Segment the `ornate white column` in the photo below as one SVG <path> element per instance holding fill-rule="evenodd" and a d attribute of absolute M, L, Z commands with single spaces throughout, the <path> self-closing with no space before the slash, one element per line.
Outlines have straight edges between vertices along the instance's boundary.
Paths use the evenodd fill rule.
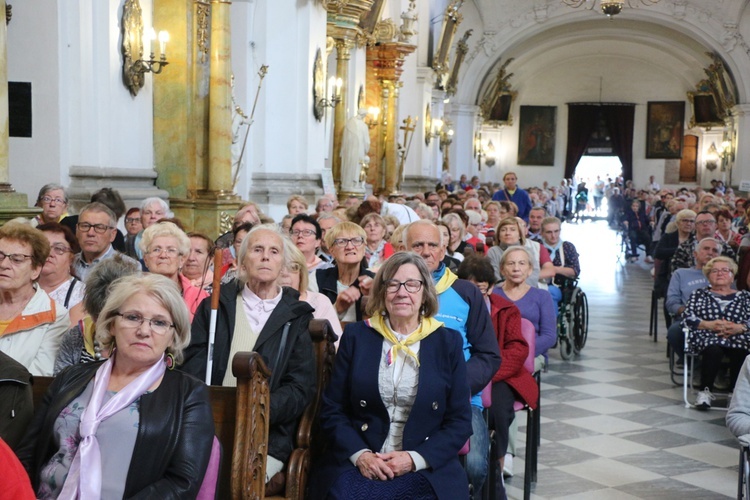
<path fill-rule="evenodd" d="M 733 187 L 739 186 L 742 181 L 750 181 L 750 104 L 738 104 L 731 110 L 735 121 L 735 127 L 737 131 L 737 138 L 733 145 L 736 149 L 735 154 L 734 163 L 732 167 L 730 180 Z"/>

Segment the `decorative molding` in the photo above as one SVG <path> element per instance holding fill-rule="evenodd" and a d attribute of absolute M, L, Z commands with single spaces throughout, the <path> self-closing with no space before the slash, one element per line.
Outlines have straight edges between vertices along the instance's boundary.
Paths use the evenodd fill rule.
<path fill-rule="evenodd" d="M 389 18 L 379 21 L 375 26 L 373 32 L 375 43 L 387 43 L 395 40 L 399 34 L 399 28 L 393 19 Z"/>
<path fill-rule="evenodd" d="M 209 32 L 210 24 L 209 20 L 210 12 L 210 3 L 206 0 L 195 0 L 196 8 L 196 35 L 198 55 L 198 61 L 202 64 L 206 62 L 209 50 L 210 42 L 210 36 Z"/>
<path fill-rule="evenodd" d="M 466 60 L 466 64 L 470 64 L 477 56 L 482 51 L 488 59 L 498 50 L 498 44 L 496 40 L 497 32 L 491 31 L 485 31 L 475 47 L 467 57 Z"/>

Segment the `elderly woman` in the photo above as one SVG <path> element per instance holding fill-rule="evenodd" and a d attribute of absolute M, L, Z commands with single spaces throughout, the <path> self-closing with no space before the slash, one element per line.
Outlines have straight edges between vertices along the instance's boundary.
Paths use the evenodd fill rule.
<path fill-rule="evenodd" d="M 313 316 L 317 319 L 325 319 L 329 321 L 333 330 L 340 339 L 342 333 L 342 329 L 336 313 L 330 301 L 325 295 L 308 289 L 309 279 L 304 256 L 301 252 L 290 240 L 285 238 L 284 241 L 285 251 L 288 257 L 288 264 L 283 268 L 278 281 L 278 285 L 290 287 L 298 291 L 300 295 L 299 299 L 311 305 L 314 309 Z M 338 339 L 335 344 L 338 346 Z"/>
<path fill-rule="evenodd" d="M 235 386 L 236 382 L 231 370 L 231 361 L 236 353 L 242 351 L 255 351 L 264 357 L 272 373 L 270 384 L 270 424 L 266 483 L 283 486 L 278 480 L 293 449 L 298 421 L 313 395 L 315 384 L 314 356 L 308 326 L 313 310 L 310 305 L 299 300 L 299 293 L 291 288 L 278 286 L 278 281 L 281 271 L 288 262 L 283 239 L 273 225 L 262 225 L 253 228 L 246 236 L 239 251 L 240 272 L 238 280 L 221 287 L 217 319 L 212 370 L 208 377 L 211 385 Z M 186 352 L 186 360 L 182 369 L 205 381 L 211 309 L 209 301 L 204 301 L 196 313 L 192 328 L 193 339 Z"/>
<path fill-rule="evenodd" d="M 42 209 L 42 213 L 32 220 L 32 226 L 37 226 L 44 223 L 59 222 L 67 215 L 68 197 L 67 193 L 64 187 L 59 184 L 51 183 L 42 187 L 39 192 L 36 205 Z"/>
<path fill-rule="evenodd" d="M 538 288 L 540 279 L 545 279 L 554 276 L 554 267 L 549 257 L 549 252 L 538 243 L 526 238 L 526 231 L 522 220 L 516 217 L 512 217 L 501 220 L 497 227 L 495 238 L 496 244 L 488 251 L 487 255 L 495 270 L 497 279 L 502 281 L 502 272 L 500 264 L 501 259 L 506 249 L 511 246 L 523 246 L 530 253 L 532 270 L 528 278 L 528 284 Z"/>
<path fill-rule="evenodd" d="M 733 218 L 731 213 L 726 208 L 717 212 L 716 216 L 717 222 L 717 228 L 714 237 L 730 246 L 733 250 L 737 251 L 743 236 L 733 230 L 732 225 Z"/>
<path fill-rule="evenodd" d="M 458 260 L 459 262 L 463 260 L 464 256 L 464 252 L 469 245 L 465 242 L 466 227 L 460 216 L 455 213 L 450 213 L 443 215 L 442 220 L 448 224 L 451 232 L 450 239 L 447 246 L 447 253 L 452 257 Z"/>
<path fill-rule="evenodd" d="M 293 195 L 288 198 L 287 204 L 288 214 L 295 216 L 299 214 L 306 214 L 309 207 L 308 202 L 304 196 L 298 195 Z"/>
<path fill-rule="evenodd" d="M 2 338 L 0 350 L 20 363 L 33 375 L 42 376 L 51 376 L 60 341 L 70 324 L 68 311 L 54 302 L 37 282 L 50 252 L 50 245 L 46 236 L 40 231 L 26 225 L 10 222 L 0 228 L 0 334 Z"/>
<path fill-rule="evenodd" d="M 412 252 L 401 252 L 388 259 L 376 275 L 367 311 L 372 319 L 347 326 L 336 357 L 331 381 L 324 395 L 320 418 L 321 428 L 331 444 L 311 477 L 311 499 L 368 498 L 468 498 L 468 479 L 458 460 L 458 452 L 471 434 L 471 414 L 461 336 L 433 318 L 438 309 L 438 301 L 431 275 L 423 259 Z"/>
<path fill-rule="evenodd" d="M 211 452 L 214 430 L 210 401 L 204 383 L 172 369 L 175 361 L 180 361 L 183 348 L 190 342 L 190 326 L 187 309 L 174 282 L 162 276 L 152 274 L 126 277 L 115 283 L 97 323 L 97 340 L 107 349 L 117 347 L 107 361 L 78 365 L 61 373 L 52 384 L 28 429 L 18 455 L 28 472 L 39 498 L 195 498 L 201 486 Z"/>
<path fill-rule="evenodd" d="M 364 229 L 366 234 L 365 257 L 368 263 L 368 267 L 374 271 L 378 269 L 383 262 L 394 253 L 393 247 L 385 238 L 387 229 L 385 220 L 379 214 L 371 213 L 364 216 L 359 225 Z"/>
<path fill-rule="evenodd" d="M 502 362 L 499 369 L 492 379 L 492 404 L 489 410 L 489 418 L 490 428 L 495 430 L 500 462 L 500 470 L 503 470 L 508 447 L 511 424 L 514 420 L 515 414 L 513 407 L 516 400 L 521 400 L 533 409 L 537 406 L 539 391 L 538 385 L 530 373 L 523 367 L 529 351 L 529 347 L 521 332 L 521 315 L 519 309 L 511 302 L 502 298 L 492 290 L 496 281 L 492 265 L 485 256 L 473 255 L 466 258 L 458 268 L 458 277 L 472 282 L 480 289 L 489 310 L 500 351 Z"/>
<path fill-rule="evenodd" d="M 547 351 L 556 341 L 556 312 L 549 292 L 529 285 L 528 278 L 532 273 L 533 267 L 532 262 L 533 258 L 526 247 L 518 246 L 511 246 L 506 249 L 501 258 L 499 266 L 504 280 L 501 286 L 495 288 L 494 293 L 498 294 L 503 298 L 512 302 L 519 308 L 522 317 L 529 320 L 534 326 L 538 337 L 536 344 L 535 356 L 542 362 Z"/>
<path fill-rule="evenodd" d="M 322 230 L 317 221 L 309 215 L 305 214 L 299 214 L 292 221 L 290 234 L 292 240 L 305 257 L 307 268 L 311 275 L 318 269 L 325 269 L 331 267 L 331 263 L 319 257 L 318 253 L 321 246 Z"/>
<path fill-rule="evenodd" d="M 81 250 L 78 241 L 71 230 L 57 222 L 40 224 L 37 229 L 43 232 L 50 244 L 50 252 L 39 277 L 39 286 L 60 306 L 69 311 L 71 325 L 76 324 L 85 314 L 82 302 L 85 291 L 85 285 L 70 273 L 71 268 L 75 255 Z"/>
<path fill-rule="evenodd" d="M 334 267 L 316 270 L 316 279 L 319 292 L 327 296 L 333 304 L 335 308 L 340 321 L 345 322 L 362 321 L 364 310 L 363 297 L 368 296 L 372 281 L 373 272 L 367 270 L 367 262 L 364 257 L 365 253 L 364 247 L 366 239 L 366 233 L 360 226 L 352 222 L 345 221 L 338 224 L 329 230 L 326 235 L 326 244 L 334 259 Z"/>
<path fill-rule="evenodd" d="M 111 258 L 101 261 L 94 266 L 86 279 L 85 284 L 87 292 L 82 303 L 85 309 L 86 315 L 63 336 L 54 365 L 54 371 L 55 375 L 68 366 L 96 361 L 108 357 L 109 353 L 103 350 L 101 345 L 96 338 L 96 322 L 109 296 L 111 284 L 120 278 L 135 274 L 140 274 L 141 270 L 140 265 L 131 259 L 127 259 L 120 253 Z"/>
<path fill-rule="evenodd" d="M 191 322 L 195 312 L 201 301 L 208 296 L 208 293 L 192 284 L 189 279 L 180 273 L 186 258 L 191 252 L 191 242 L 187 235 L 177 226 L 170 222 L 159 222 L 144 230 L 140 244 L 146 266 L 150 272 L 162 275 L 174 281 L 181 293 L 190 313 Z"/>
<path fill-rule="evenodd" d="M 683 315 L 683 325 L 689 329 L 688 353 L 702 354 L 701 375 L 701 385 L 704 389 L 697 394 L 696 405 L 697 409 L 709 409 L 713 398 L 714 380 L 719 370 L 724 357 L 729 358 L 730 372 L 730 392 L 734 387 L 743 361 L 750 352 L 750 292 L 733 290 L 732 286 L 737 269 L 735 262 L 728 257 L 720 256 L 712 259 L 704 266 L 703 272 L 709 282 L 709 287 L 694 291 L 687 303 Z"/>
<path fill-rule="evenodd" d="M 213 274 L 212 261 L 216 247 L 213 241 L 207 236 L 201 233 L 192 232 L 187 234 L 190 240 L 191 246 L 190 252 L 182 268 L 181 273 L 189 280 L 192 285 L 209 293 L 212 291 Z"/>

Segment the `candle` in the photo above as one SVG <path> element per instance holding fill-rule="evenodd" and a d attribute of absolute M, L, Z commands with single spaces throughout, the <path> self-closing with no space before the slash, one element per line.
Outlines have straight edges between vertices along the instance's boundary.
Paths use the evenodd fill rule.
<path fill-rule="evenodd" d="M 160 31 L 158 36 L 160 48 L 160 54 L 162 59 L 166 59 L 166 46 L 169 39 L 169 35 L 167 31 Z"/>
<path fill-rule="evenodd" d="M 148 48 L 152 59 L 154 52 L 153 47 L 153 43 L 157 37 L 155 29 L 152 27 L 144 29 L 144 37 L 148 42 Z"/>

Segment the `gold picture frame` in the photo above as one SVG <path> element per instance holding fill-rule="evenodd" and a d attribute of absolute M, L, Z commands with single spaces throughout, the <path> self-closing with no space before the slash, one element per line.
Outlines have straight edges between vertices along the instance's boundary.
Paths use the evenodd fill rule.
<path fill-rule="evenodd" d="M 432 121 L 430 104 L 428 103 L 425 110 L 424 130 L 425 136 L 425 142 L 426 146 L 429 146 L 431 141 L 432 135 Z"/>
<path fill-rule="evenodd" d="M 716 103 L 716 95 L 710 92 L 688 91 L 687 96 L 691 106 L 692 115 L 688 124 L 690 128 L 699 127 L 710 129 L 714 127 L 723 127 L 725 124 L 720 111 L 721 107 Z"/>
<path fill-rule="evenodd" d="M 449 57 L 451 48 L 458 26 L 462 20 L 462 15 L 457 12 L 463 4 L 463 0 L 452 0 L 446 9 L 439 39 L 436 45 L 437 49 L 433 57 L 432 67 L 439 75 L 443 76 L 447 74 L 450 68 Z"/>
<path fill-rule="evenodd" d="M 326 89 L 325 76 L 322 59 L 322 53 L 320 48 L 317 48 L 313 66 L 313 83 L 312 87 L 313 101 L 313 114 L 316 120 L 320 122 L 323 119 L 325 111 L 325 93 Z"/>

